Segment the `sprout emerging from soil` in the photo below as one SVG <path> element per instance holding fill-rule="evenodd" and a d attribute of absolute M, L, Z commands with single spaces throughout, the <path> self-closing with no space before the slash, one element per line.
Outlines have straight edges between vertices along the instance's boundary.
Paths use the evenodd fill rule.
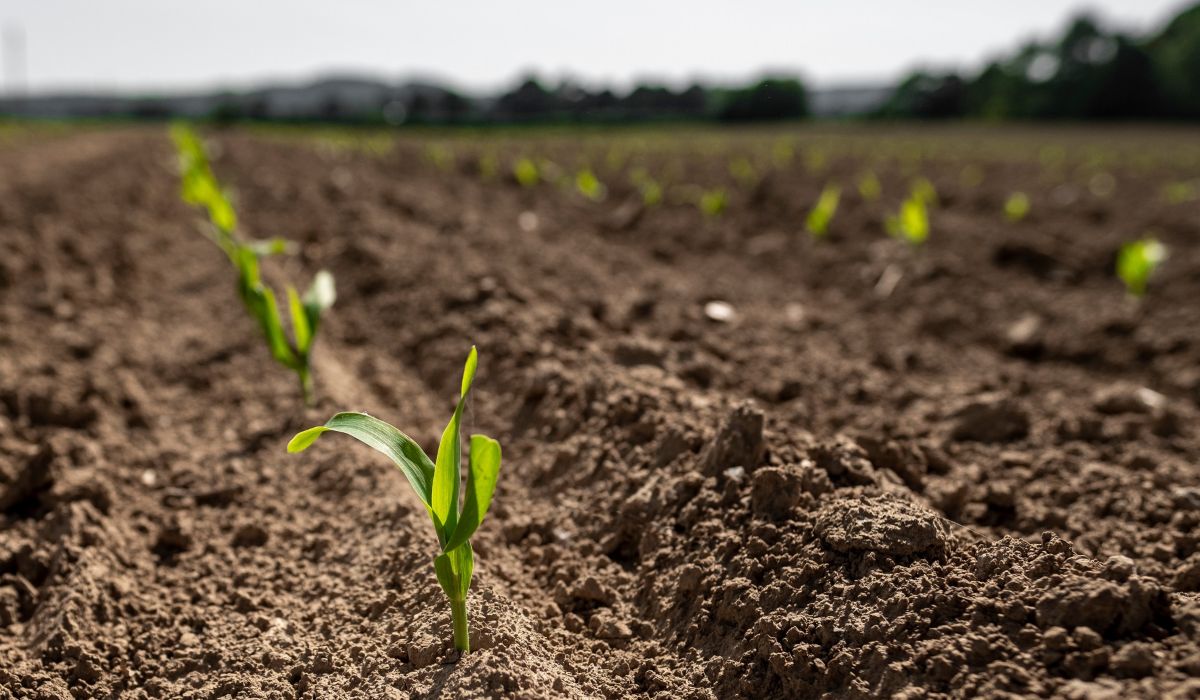
<path fill-rule="evenodd" d="M 1168 250 L 1163 244 L 1152 238 L 1125 243 L 1118 252 L 1116 264 L 1116 273 L 1122 281 L 1130 295 L 1139 298 L 1145 295 L 1149 281 L 1160 264 L 1167 258 Z"/>
<path fill-rule="evenodd" d="M 911 191 L 912 197 L 916 199 L 920 199 L 925 206 L 930 207 L 934 207 L 938 205 L 938 195 L 935 187 L 931 181 L 924 177 L 918 177 L 912 184 Z"/>
<path fill-rule="evenodd" d="M 858 191 L 861 198 L 864 202 L 874 202 L 882 195 L 882 186 L 878 178 L 873 171 L 866 171 L 860 178 L 857 184 Z"/>
<path fill-rule="evenodd" d="M 1193 201 L 1200 198 L 1200 180 L 1169 182 L 1164 188 L 1164 197 L 1169 204 L 1180 204 Z"/>
<path fill-rule="evenodd" d="M 390 458 L 405 476 L 427 510 L 434 524 L 440 551 L 433 564 L 437 578 L 450 603 L 455 648 L 466 654 L 470 648 L 466 601 L 474 566 L 470 538 L 480 526 L 489 508 L 496 485 L 501 462 L 501 449 L 498 441 L 483 435 L 472 435 L 470 439 L 469 464 L 465 496 L 460 507 L 461 452 L 460 423 L 477 367 L 477 351 L 473 345 L 465 364 L 457 406 L 441 437 L 436 460 L 431 460 L 416 442 L 390 424 L 363 413 L 349 412 L 338 413 L 322 426 L 317 426 L 296 434 L 287 445 L 288 452 L 295 453 L 307 449 L 326 431 L 340 432 L 355 438 Z"/>
<path fill-rule="evenodd" d="M 539 183 L 540 179 L 539 167 L 533 161 L 528 158 L 521 158 L 513 165 L 513 176 L 517 183 L 524 187 L 534 187 Z"/>
<path fill-rule="evenodd" d="M 425 156 L 434 166 L 439 172 L 447 172 L 453 167 L 455 160 L 455 155 L 452 149 L 447 145 L 434 143 L 427 146 L 425 150 Z"/>
<path fill-rule="evenodd" d="M 597 177 L 590 168 L 584 168 L 577 173 L 575 180 L 576 189 L 585 197 L 590 200 L 596 202 L 602 201 L 606 195 L 606 189 L 604 185 Z"/>
<path fill-rule="evenodd" d="M 811 235 L 817 238 L 822 238 L 827 234 L 829 225 L 837 209 L 841 192 L 840 186 L 830 184 L 824 187 L 815 205 L 808 215 L 806 221 L 806 228 Z"/>
<path fill-rule="evenodd" d="M 751 188 L 759 181 L 759 175 L 756 168 L 750 160 L 742 155 L 730 161 L 729 170 L 731 175 L 740 186 L 744 188 Z"/>
<path fill-rule="evenodd" d="M 702 193 L 699 200 L 699 207 L 706 216 L 715 217 L 721 215 L 725 210 L 727 206 L 727 197 L 724 190 L 720 188 L 708 191 Z"/>
<path fill-rule="evenodd" d="M 897 215 L 888 217 L 885 223 L 888 234 L 894 237 L 901 238 L 914 246 L 919 246 L 927 240 L 929 233 L 929 226 L 926 200 L 915 191 L 908 199 L 903 202 Z"/>
<path fill-rule="evenodd" d="M 213 227 L 212 239 L 226 255 L 238 273 L 238 292 L 245 308 L 257 322 L 275 360 L 297 374 L 305 403 L 311 405 L 315 399 L 310 363 L 311 353 L 323 313 L 331 307 L 336 297 L 333 277 L 328 271 L 319 271 L 302 298 L 290 284 L 286 291 L 292 334 L 290 339 L 283 328 L 275 291 L 261 280 L 260 258 L 286 252 L 290 246 L 286 240 L 276 239 L 243 241 L 236 231 L 236 213 L 211 169 L 203 143 L 189 127 L 177 124 L 170 130 L 180 156 L 182 176 L 182 198 L 190 204 L 204 208 Z"/>
<path fill-rule="evenodd" d="M 493 152 L 489 151 L 480 155 L 478 161 L 478 169 L 480 178 L 485 181 L 490 181 L 494 180 L 499 170 L 500 165 L 498 156 Z"/>
<path fill-rule="evenodd" d="M 784 168 L 788 166 L 793 162 L 795 154 L 795 150 L 792 144 L 786 140 L 778 140 L 772 147 L 772 158 L 773 162 L 777 168 Z"/>
<path fill-rule="evenodd" d="M 1021 192 L 1013 192 L 1007 199 L 1004 206 L 1005 215 L 1008 220 L 1015 223 L 1020 221 L 1028 215 L 1030 208 L 1030 202 L 1028 196 Z"/>
<path fill-rule="evenodd" d="M 663 188 L 661 184 L 651 176 L 644 167 L 638 167 L 633 169 L 630 175 L 630 181 L 638 190 L 642 197 L 643 206 L 648 207 L 656 206 L 662 202 L 663 196 Z"/>

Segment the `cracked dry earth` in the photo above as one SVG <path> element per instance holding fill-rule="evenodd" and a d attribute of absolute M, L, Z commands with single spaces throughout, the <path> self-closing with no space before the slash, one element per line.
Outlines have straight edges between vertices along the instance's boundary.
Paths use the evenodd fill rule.
<path fill-rule="evenodd" d="M 172 150 L 162 128 L 81 131 L 0 146 L 0 698 L 463 698 L 1200 697 L 1200 476 L 1197 407 L 1200 396 L 1200 208 L 1158 203 L 1157 188 L 1178 174 L 1168 166 L 1115 170 L 1116 195 L 1064 199 L 1037 184 L 1037 159 L 988 164 L 979 187 L 957 185 L 960 163 L 932 158 L 923 164 L 942 197 L 928 249 L 915 254 L 880 235 L 881 208 L 846 194 L 828 242 L 814 243 L 796 229 L 827 176 L 852 178 L 864 161 L 856 152 L 832 160 L 826 177 L 783 169 L 732 200 L 725 216 L 706 220 L 690 205 L 631 212 L 619 187 L 600 205 L 547 186 L 530 190 L 428 165 L 411 139 L 380 156 L 326 150 L 238 131 L 212 134 L 215 171 L 235 192 L 246 231 L 295 239 L 303 252 L 271 263 L 272 280 L 306 280 L 322 266 L 335 273 L 340 294 L 317 343 L 318 407 L 302 410 L 291 377 L 273 364 L 236 299 L 231 271 L 179 197 Z M 471 342 L 482 352 L 467 428 L 497 436 L 506 455 L 496 501 L 476 540 L 471 655 L 452 654 L 448 610 L 432 572 L 432 535 L 422 508 L 384 458 L 347 440 L 328 440 L 301 456 L 284 453 L 287 437 L 341 409 L 365 410 L 399 425 L 432 451 L 456 396 L 457 372 Z M 1146 303 L 1134 308 L 1109 273 L 1116 246 L 1152 226 L 1173 252 Z M 1008 192 L 1022 185 L 1034 200 L 1030 219 L 1011 226 L 995 213 Z M 695 152 L 686 171 L 702 180 L 726 168 Z M 705 303 L 721 299 L 735 310 L 723 323 L 705 317 Z M 882 165 L 884 193 L 896 193 L 903 173 Z"/>

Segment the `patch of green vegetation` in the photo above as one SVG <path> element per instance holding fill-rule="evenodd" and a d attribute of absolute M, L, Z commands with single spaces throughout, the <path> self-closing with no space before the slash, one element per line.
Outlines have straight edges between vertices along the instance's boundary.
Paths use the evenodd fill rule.
<path fill-rule="evenodd" d="M 607 189 L 590 168 L 585 167 L 576 174 L 575 181 L 575 185 L 578 192 L 588 199 L 595 202 L 601 201 L 606 197 Z"/>
<path fill-rule="evenodd" d="M 471 650 L 466 602 L 474 570 L 474 561 L 470 538 L 483 522 L 493 497 L 501 464 L 501 446 L 495 439 L 479 434 L 470 436 L 469 465 L 464 496 L 460 498 L 462 463 L 460 424 L 474 378 L 478 359 L 476 348 L 472 347 L 465 364 L 461 381 L 460 396 L 453 414 L 442 434 L 435 460 L 431 460 L 416 442 L 390 424 L 364 413 L 344 412 L 335 414 L 325 424 L 297 433 L 286 446 L 290 454 L 308 449 L 324 432 L 333 431 L 349 435 L 388 457 L 404 475 L 431 517 L 438 540 L 439 552 L 433 562 L 437 578 L 450 603 L 455 648 L 464 653 Z"/>
<path fill-rule="evenodd" d="M 824 187 L 815 205 L 809 213 L 806 219 L 806 228 L 811 235 L 817 238 L 822 238 L 827 235 L 829 225 L 835 215 L 839 202 L 841 190 L 837 185 L 829 184 Z"/>
<path fill-rule="evenodd" d="M 698 204 L 700 209 L 706 216 L 713 217 L 720 216 L 727 209 L 727 195 L 723 189 L 716 189 L 705 191 L 701 194 Z"/>
<path fill-rule="evenodd" d="M 333 278 L 327 270 L 318 272 L 303 297 L 290 285 L 285 288 L 291 324 L 291 338 L 285 333 L 274 290 L 261 279 L 260 259 L 267 256 L 287 252 L 290 246 L 284 239 L 244 240 L 236 232 L 237 218 L 235 210 L 212 171 L 203 142 L 193 130 L 183 125 L 173 125 L 170 131 L 180 158 L 183 201 L 206 210 L 211 227 L 210 237 L 226 255 L 238 273 L 238 293 L 246 309 L 258 324 L 274 359 L 297 374 L 305 402 L 311 405 L 315 398 L 310 361 L 313 347 L 323 313 L 331 307 L 336 297 Z"/>
<path fill-rule="evenodd" d="M 540 174 L 539 169 L 534 161 L 525 157 L 521 157 L 515 162 L 512 172 L 517 183 L 524 187 L 535 187 L 540 181 Z"/>
<path fill-rule="evenodd" d="M 1146 294 L 1149 281 L 1161 264 L 1166 260 L 1168 254 L 1167 247 L 1152 237 L 1125 243 L 1118 252 L 1116 263 L 1116 274 L 1121 279 L 1130 295 L 1139 298 Z"/>
<path fill-rule="evenodd" d="M 873 171 L 867 171 L 860 176 L 857 184 L 857 188 L 861 199 L 865 202 L 873 202 L 878 200 L 882 193 L 882 186 L 878 178 Z"/>
<path fill-rule="evenodd" d="M 914 191 L 910 197 L 903 202 L 897 215 L 888 217 L 885 223 L 888 235 L 902 239 L 914 246 L 922 245 L 929 237 L 929 223 L 925 197 Z"/>
<path fill-rule="evenodd" d="M 1030 210 L 1030 201 L 1027 195 L 1022 192 L 1013 192 L 1007 199 L 1004 205 L 1004 212 L 1007 219 L 1011 222 L 1015 223 L 1024 219 L 1028 214 Z"/>

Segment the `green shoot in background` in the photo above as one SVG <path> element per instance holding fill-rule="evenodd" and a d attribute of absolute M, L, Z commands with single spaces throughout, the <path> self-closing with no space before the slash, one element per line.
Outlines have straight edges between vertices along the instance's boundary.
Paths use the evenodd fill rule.
<path fill-rule="evenodd" d="M 522 187 L 534 187 L 539 183 L 540 179 L 539 167 L 529 158 L 519 158 L 513 166 L 513 177 Z"/>
<path fill-rule="evenodd" d="M 699 201 L 699 207 L 706 216 L 713 217 L 719 216 L 725 211 L 727 204 L 727 198 L 723 189 L 715 189 L 701 193 Z"/>
<path fill-rule="evenodd" d="M 1145 295 L 1149 281 L 1157 268 L 1167 258 L 1167 248 L 1153 237 L 1124 244 L 1119 250 L 1116 263 L 1116 274 L 1121 279 L 1130 295 L 1139 298 Z"/>
<path fill-rule="evenodd" d="M 477 366 L 477 350 L 472 346 L 464 367 L 459 400 L 452 416 L 442 435 L 435 460 L 431 460 L 413 440 L 390 424 L 363 413 L 345 412 L 336 414 L 324 424 L 296 434 L 287 445 L 288 452 L 295 453 L 307 449 L 325 432 L 330 430 L 351 436 L 389 457 L 405 476 L 430 515 L 438 538 L 439 554 L 433 561 L 436 576 L 450 603 L 455 648 L 466 654 L 470 649 L 466 602 L 474 567 L 470 538 L 480 526 L 489 508 L 497 481 L 501 462 L 501 449 L 498 442 L 484 435 L 472 435 L 470 439 L 469 466 L 464 496 L 460 507 L 461 451 L 460 424 Z"/>
<path fill-rule="evenodd" d="M 1030 208 L 1030 202 L 1028 196 L 1021 192 L 1013 192 L 1007 199 L 1004 206 L 1005 215 L 1008 220 L 1015 223 L 1020 221 L 1028 215 Z"/>
<path fill-rule="evenodd" d="M 597 202 L 602 201 L 606 195 L 606 189 L 602 182 L 599 180 L 590 168 L 583 168 L 577 174 L 575 180 L 575 185 L 580 194 L 592 201 Z"/>
<path fill-rule="evenodd" d="M 759 175 L 756 168 L 748 158 L 741 156 L 732 160 L 729 165 L 729 171 L 731 175 L 741 187 L 748 188 L 753 187 L 759 181 Z"/>
<path fill-rule="evenodd" d="M 914 246 L 919 246 L 927 240 L 929 233 L 929 224 L 925 198 L 915 190 L 912 195 L 903 202 L 897 215 L 888 217 L 885 223 L 888 234 L 894 237 L 901 238 Z"/>
<path fill-rule="evenodd" d="M 663 198 L 663 188 L 661 184 L 651 176 L 645 168 L 640 166 L 633 169 L 630 175 L 630 181 L 638 190 L 642 197 L 644 207 L 652 207 L 661 203 Z"/>
<path fill-rule="evenodd" d="M 323 313 L 333 305 L 336 296 L 332 274 L 326 271 L 319 271 L 302 297 L 290 284 L 286 289 L 287 302 L 291 320 L 292 338 L 288 338 L 283 326 L 274 290 L 262 281 L 259 261 L 263 257 L 288 251 L 288 242 L 280 238 L 244 241 L 236 232 L 237 218 L 233 207 L 213 173 L 202 141 L 190 127 L 176 124 L 170 130 L 180 157 L 183 199 L 188 203 L 205 209 L 213 228 L 212 238 L 226 255 L 238 273 L 238 292 L 245 308 L 258 323 L 274 359 L 297 374 L 305 404 L 311 405 L 315 399 L 310 362 L 312 350 Z"/>
<path fill-rule="evenodd" d="M 811 235 L 818 238 L 822 238 L 827 234 L 829 225 L 836 212 L 840 198 L 841 190 L 837 185 L 826 185 L 813 208 L 809 213 L 806 220 L 806 228 Z"/>
<path fill-rule="evenodd" d="M 938 195 L 935 187 L 931 181 L 924 177 L 919 177 L 912 182 L 911 193 L 913 198 L 920 199 L 926 207 L 936 207 L 938 204 Z"/>
<path fill-rule="evenodd" d="M 480 155 L 478 159 L 478 170 L 480 178 L 486 181 L 494 180 L 499 170 L 499 158 L 495 153 L 490 151 Z"/>
<path fill-rule="evenodd" d="M 882 186 L 878 178 L 873 171 L 866 171 L 860 178 L 857 184 L 858 191 L 861 198 L 864 202 L 874 202 L 881 196 L 882 190 Z"/>

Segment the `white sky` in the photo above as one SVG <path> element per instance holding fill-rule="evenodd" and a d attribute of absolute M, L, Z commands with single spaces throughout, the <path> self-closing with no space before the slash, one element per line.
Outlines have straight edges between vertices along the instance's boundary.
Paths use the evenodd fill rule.
<path fill-rule="evenodd" d="M 1087 7 L 1123 27 L 1139 31 L 1160 26 L 1182 6 L 1181 0 L 924 0 L 920 3 L 895 0 L 611 0 L 576 3 L 563 0 L 461 0 L 457 2 L 362 0 L 7 0 L 0 1 L 0 25 L 22 29 L 27 43 L 25 83 L 34 92 L 63 88 L 144 90 L 205 88 L 220 85 L 244 87 L 266 79 L 299 80 L 332 73 L 361 72 L 388 79 L 432 75 L 468 90 L 493 90 L 510 84 L 530 68 L 551 79 L 569 75 L 588 84 L 607 83 L 623 88 L 642 77 L 681 85 L 692 78 L 745 79 L 767 69 L 797 69 L 815 85 L 888 80 L 918 65 L 976 68 L 988 56 L 1013 48 L 1020 40 L 1057 34 L 1075 10 Z"/>

